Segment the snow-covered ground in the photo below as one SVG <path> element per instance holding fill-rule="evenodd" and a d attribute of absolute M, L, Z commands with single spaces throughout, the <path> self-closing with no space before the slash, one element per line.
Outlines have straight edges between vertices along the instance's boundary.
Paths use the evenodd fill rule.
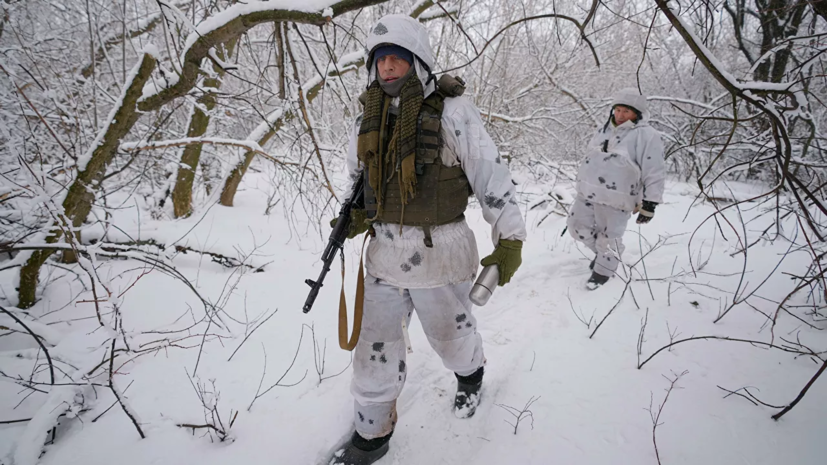
<path fill-rule="evenodd" d="M 482 405 L 471 420 L 457 420 L 450 411 L 456 381 L 429 347 L 417 323 L 412 323 L 408 381 L 398 404 L 400 416 L 389 454 L 379 464 L 656 464 L 650 409 L 657 414 L 673 378 L 681 375 L 662 410 L 656 434 L 662 464 L 823 464 L 827 449 L 823 441 L 827 418 L 827 378 L 818 381 L 799 405 L 777 423 L 769 417 L 778 411 L 723 392 L 745 387 L 766 403 L 784 406 L 794 398 L 819 367 L 811 358 L 726 340 L 687 341 L 660 353 L 639 370 L 637 349 L 642 319 L 648 314 L 641 361 L 675 338 L 715 335 L 769 342 L 773 335 L 765 317 L 792 288 L 786 272 L 801 274 L 810 260 L 805 251 L 791 253 L 746 304 L 738 304 L 718 324 L 712 322 L 732 300 L 745 260 L 733 231 L 710 220 L 692 236 L 692 232 L 714 209 L 707 203 L 695 203 L 691 186 L 672 182 L 652 224 L 640 227 L 630 222 L 624 261 L 630 265 L 658 244 L 635 269 L 629 291 L 591 339 L 590 334 L 623 294 L 626 283 L 619 277 L 593 293 L 584 289 L 591 257 L 562 232 L 566 219 L 554 214 L 536 226 L 548 210 L 528 211 L 529 238 L 523 253 L 523 264 L 510 285 L 498 289 L 488 305 L 475 310 L 485 345 L 487 363 Z M 118 225 L 132 237 L 211 250 L 233 256 L 255 252 L 248 262 L 265 271 L 240 273 L 194 253 L 178 254 L 173 262 L 205 299 L 224 308 L 217 321 L 199 359 L 200 336 L 177 342 L 191 349 L 171 347 L 138 357 L 132 362 L 117 358 L 115 381 L 146 435 L 144 440 L 118 405 L 92 422 L 116 401 L 108 387 L 39 386 L 64 393 L 51 399 L 59 413 L 80 394 L 85 412 L 62 417 L 56 440 L 39 460 L 44 464 L 316 464 L 351 429 L 352 400 L 349 394 L 350 354 L 337 348 L 336 331 L 340 279 L 337 263 L 310 314 L 300 311 L 308 289 L 303 279 L 316 278 L 327 231 L 300 236 L 286 226 L 283 201 L 266 217 L 266 198 L 254 185 L 267 183 L 266 176 L 250 174 L 232 209 L 215 205 L 187 220 L 161 222 L 138 216 L 137 209 L 121 210 Z M 118 299 L 131 349 L 158 346 L 168 330 L 185 328 L 205 314 L 204 305 L 181 283 L 156 270 L 132 261 L 100 261 L 99 272 Z M 109 333 L 98 328 L 94 307 L 75 275 L 55 268 L 45 295 L 30 314 L 54 333 L 50 353 L 59 369 L 71 373 L 92 370 L 108 352 Z M 31 421 L 0 426 L 0 463 L 9 465 L 38 448 L 24 438 L 47 438 L 42 422 L 47 394 L 31 392 L 5 379 L 0 381 L 0 421 L 37 417 Z M 17 334 L 0 338 L 0 366 L 6 375 L 29 377 L 34 357 L 40 356 L 38 381 L 49 384 L 43 357 L 32 338 Z M 741 296 L 750 294 L 789 249 L 789 242 L 779 241 L 750 247 Z M 204 429 L 181 428 L 178 424 L 205 424 L 204 410 L 190 379 L 198 361 L 196 379 L 211 391 L 225 427 L 236 416 L 227 443 Z M 824 334 L 783 313 L 774 331 L 776 343 L 783 337 L 824 351 Z M 490 251 L 489 229 L 476 208 L 467 214 L 483 255 Z M 351 297 L 358 257 L 356 244 L 348 244 L 347 289 Z M 14 271 L 0 272 L 1 296 L 14 295 Z M 534 400 L 515 432 L 509 406 L 518 410 Z M 746 224 L 753 238 L 769 224 L 766 218 Z M 742 211 L 747 222 L 761 209 L 753 203 Z M 229 360 L 250 330 L 274 311 Z M 734 209 L 727 216 L 740 233 L 741 224 Z M 277 386 L 250 404 L 258 393 L 278 382 Z M 812 322 L 801 307 L 795 314 Z M 700 272 L 693 276 L 689 256 Z M 203 334 L 204 324 L 190 333 Z"/>

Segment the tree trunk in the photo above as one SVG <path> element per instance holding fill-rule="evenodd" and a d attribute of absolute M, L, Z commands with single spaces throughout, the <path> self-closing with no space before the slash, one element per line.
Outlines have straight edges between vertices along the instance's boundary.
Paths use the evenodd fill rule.
<path fill-rule="evenodd" d="M 179 165 L 175 186 L 172 193 L 174 218 L 188 217 L 192 212 L 193 185 L 197 167 L 198 167 L 202 150 L 202 144 L 192 144 L 184 147 Z M 201 104 L 208 112 L 214 109 L 216 102 L 215 94 L 208 91 L 198 99 L 198 104 L 194 108 L 187 132 L 187 138 L 199 138 L 205 134 L 209 126 L 210 116 L 200 109 Z M 203 80 L 203 86 L 208 89 L 220 89 L 224 72 L 219 66 L 214 65 L 214 69 L 219 78 L 208 78 Z M 232 50 L 236 42 L 236 38 L 227 43 L 228 57 L 232 57 Z M 218 55 L 220 59 L 224 61 L 224 54 L 219 50 Z"/>
<path fill-rule="evenodd" d="M 230 173 L 225 181 L 220 198 L 219 203 L 224 206 L 233 207 L 234 197 L 244 175 L 255 157 L 255 153 L 248 151 L 245 154 L 243 159 Z M 284 51 L 282 31 L 283 27 L 283 23 L 275 23 L 274 32 L 277 46 L 275 50 L 276 56 L 276 65 L 279 70 L 279 99 L 283 101 L 286 99 L 286 91 L 285 68 Z M 257 142 L 262 147 L 270 140 L 275 133 L 282 126 L 283 118 L 279 118 Z"/>
<path fill-rule="evenodd" d="M 69 228 L 80 228 L 91 210 L 96 190 L 104 176 L 107 167 L 117 151 L 120 141 L 130 130 L 140 115 L 136 110 L 137 101 L 141 96 L 144 85 L 150 77 L 157 61 L 150 55 L 144 54 L 130 83 L 125 85 L 120 104 L 113 116 L 95 142 L 96 146 L 90 147 L 91 154 L 86 161 L 82 159 L 78 162 L 78 175 L 69 188 L 62 204 L 63 210 L 61 217 L 68 219 L 68 223 L 52 224 L 51 233 L 44 241 L 49 244 L 56 243 Z M 55 250 L 39 250 L 32 254 L 20 270 L 19 297 L 18 308 L 29 308 L 35 303 L 39 272 L 42 265 Z M 79 235 L 73 234 L 69 241 L 75 241 Z"/>
<path fill-rule="evenodd" d="M 202 144 L 192 144 L 184 147 L 177 172 L 177 176 L 172 195 L 174 218 L 189 217 L 192 211 L 192 194 L 195 175 L 202 149 Z M 205 134 L 209 125 L 210 118 L 197 104 L 193 110 L 187 133 L 187 138 L 199 138 Z M 203 105 L 209 110 L 213 109 L 215 105 L 214 95 L 208 93 L 198 99 L 198 104 Z M 210 86 L 205 79 L 205 85 Z"/>
<path fill-rule="evenodd" d="M 771 50 L 782 41 L 797 34 L 805 13 L 807 6 L 812 4 L 802 0 L 771 0 L 762 8 L 761 2 L 757 3 L 759 17 L 761 24 L 762 43 L 759 58 Z M 753 78 L 757 81 L 780 83 L 783 79 L 791 56 L 792 44 L 787 47 L 778 51 L 773 55 L 763 60 L 754 71 Z"/>
<path fill-rule="evenodd" d="M 230 173 L 225 182 L 220 198 L 220 204 L 225 206 L 232 207 L 235 195 L 243 177 L 255 156 L 255 152 L 249 151 L 245 153 L 244 158 Z M 260 146 L 264 146 L 281 127 L 285 118 L 285 116 L 277 120 L 258 142 Z"/>

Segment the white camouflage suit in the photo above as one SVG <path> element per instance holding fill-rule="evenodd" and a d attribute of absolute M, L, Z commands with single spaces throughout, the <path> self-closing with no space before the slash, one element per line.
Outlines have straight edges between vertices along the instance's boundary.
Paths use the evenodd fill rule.
<path fill-rule="evenodd" d="M 632 88 L 618 91 L 611 106 L 622 105 L 634 108 L 643 114 L 638 122 L 628 121 L 616 126 L 611 121 L 599 129 L 588 145 L 586 156 L 579 169 L 577 177 L 577 195 L 567 221 L 568 230 L 574 239 L 580 241 L 596 254 L 594 272 L 604 276 L 612 276 L 617 269 L 624 247 L 622 238 L 632 212 L 645 200 L 660 204 L 662 200 L 665 182 L 664 149 L 659 133 L 648 124 L 648 107 L 645 97 Z"/>
<path fill-rule="evenodd" d="M 469 293 L 478 268 L 479 258 L 474 234 L 464 220 L 431 228 L 433 247 L 425 247 L 423 230 L 419 227 L 403 226 L 396 224 L 374 223 L 375 234 L 367 249 L 364 311 L 360 338 L 355 350 L 351 391 L 355 399 L 355 428 L 364 439 L 380 438 L 392 432 L 396 419 L 396 402 L 406 380 L 406 345 L 403 339 L 403 323 L 407 326 L 415 309 L 430 344 L 442 359 L 445 367 L 461 376 L 473 375 L 485 362 L 481 336 L 477 333 Z M 492 227 L 492 242 L 496 245 L 499 239 L 526 240 L 526 228 L 516 200 L 515 188 L 506 165 L 502 163 L 495 145 L 485 129 L 478 109 L 466 97 L 445 98 L 441 131 L 444 144 L 441 150 L 442 161 L 447 166 L 461 165 L 482 208 L 484 218 Z M 419 61 L 433 69 L 433 56 L 427 32 L 419 22 L 403 15 L 390 15 L 382 18 L 372 30 L 367 41 L 368 51 L 381 44 L 394 44 L 408 49 L 420 60 L 414 60 L 416 74 L 423 83 L 426 97 L 435 90 L 434 80 L 428 82 L 428 72 Z M 357 137 L 359 128 L 358 119 L 350 138 L 347 163 L 351 181 L 361 175 L 362 169 L 357 157 Z M 376 67 L 369 62 L 369 83 L 377 78 Z"/>

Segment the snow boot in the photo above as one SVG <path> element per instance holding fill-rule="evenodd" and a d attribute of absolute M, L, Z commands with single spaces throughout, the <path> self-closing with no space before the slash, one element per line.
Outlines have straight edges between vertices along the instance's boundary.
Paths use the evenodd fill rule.
<path fill-rule="evenodd" d="M 588 281 L 587 280 L 586 287 L 590 290 L 594 290 L 606 283 L 610 277 L 599 274 L 596 272 L 592 272 L 592 274 Z"/>
<path fill-rule="evenodd" d="M 481 367 L 471 375 L 465 376 L 455 375 L 458 381 L 457 391 L 454 404 L 454 413 L 457 418 L 466 419 L 473 416 L 481 400 L 481 391 L 484 368 Z"/>
<path fill-rule="evenodd" d="M 389 441 L 393 433 L 392 432 L 386 436 L 368 440 L 363 438 L 356 432 L 354 432 L 352 438 L 345 446 L 334 453 L 328 465 L 370 465 L 382 458 L 389 450 Z"/>

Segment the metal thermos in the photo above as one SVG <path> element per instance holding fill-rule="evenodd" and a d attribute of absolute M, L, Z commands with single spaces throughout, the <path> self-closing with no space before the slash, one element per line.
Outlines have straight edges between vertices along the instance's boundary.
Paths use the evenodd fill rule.
<path fill-rule="evenodd" d="M 490 265 L 483 268 L 478 277 L 470 292 L 469 297 L 472 303 L 478 306 L 484 306 L 489 300 L 497 286 L 499 281 L 499 273 L 497 265 Z"/>

